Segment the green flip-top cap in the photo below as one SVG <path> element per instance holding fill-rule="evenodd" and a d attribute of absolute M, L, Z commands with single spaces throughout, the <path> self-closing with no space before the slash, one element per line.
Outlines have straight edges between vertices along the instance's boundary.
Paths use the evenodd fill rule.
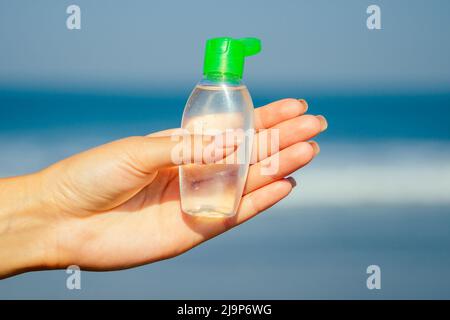
<path fill-rule="evenodd" d="M 218 77 L 222 78 L 235 77 L 242 78 L 244 66 L 245 57 L 257 54 L 261 51 L 261 41 L 256 38 L 247 38 L 235 39 L 227 37 L 223 37 L 219 38 L 214 38 L 207 40 L 206 44 L 203 74 L 208 78 L 214 78 Z"/>

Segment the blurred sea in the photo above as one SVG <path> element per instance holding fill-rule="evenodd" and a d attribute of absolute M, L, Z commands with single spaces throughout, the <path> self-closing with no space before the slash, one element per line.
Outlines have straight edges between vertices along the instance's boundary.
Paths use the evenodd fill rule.
<path fill-rule="evenodd" d="M 383 298 L 450 298 L 450 125 L 450 94 L 335 95 L 311 92 L 302 97 L 308 100 L 310 113 L 325 115 L 329 123 L 328 131 L 317 139 L 321 147 L 321 153 L 312 164 L 295 174 L 299 185 L 288 198 L 253 220 L 174 259 L 129 270 L 103 273 L 82 272 L 82 290 L 68 291 L 65 285 L 66 275 L 64 271 L 35 272 L 0 281 L 0 298 L 207 298 L 288 298 L 374 299 Z M 0 177 L 32 172 L 87 148 L 129 135 L 141 135 L 179 125 L 183 108 L 189 92 L 180 90 L 172 95 L 151 92 L 139 94 L 54 92 L 9 90 L 0 90 Z M 366 267 L 372 264 L 380 265 L 382 273 L 382 290 L 367 290 L 366 285 Z M 251 92 L 256 106 L 288 96 L 283 92 Z"/>

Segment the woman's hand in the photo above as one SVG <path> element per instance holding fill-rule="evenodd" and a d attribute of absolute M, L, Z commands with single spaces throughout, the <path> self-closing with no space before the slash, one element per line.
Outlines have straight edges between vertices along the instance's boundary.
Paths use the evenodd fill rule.
<path fill-rule="evenodd" d="M 0 277 L 30 270 L 64 268 L 70 265 L 77 265 L 86 270 L 108 270 L 128 268 L 176 256 L 213 237 L 253 217 L 276 203 L 288 195 L 295 183 L 286 177 L 312 160 L 319 151 L 317 143 L 307 141 L 327 128 L 326 120 L 321 116 L 304 115 L 308 105 L 302 100 L 286 99 L 255 109 L 255 125 L 258 132 L 267 129 L 279 129 L 279 169 L 275 175 L 261 175 L 261 161 L 250 166 L 247 182 L 237 215 L 224 219 L 193 217 L 181 211 L 179 190 L 178 169 L 171 163 L 171 151 L 174 142 L 162 132 L 145 137 L 133 137 L 120 140 L 92 149 L 68 158 L 32 175 L 0 180 Z"/>

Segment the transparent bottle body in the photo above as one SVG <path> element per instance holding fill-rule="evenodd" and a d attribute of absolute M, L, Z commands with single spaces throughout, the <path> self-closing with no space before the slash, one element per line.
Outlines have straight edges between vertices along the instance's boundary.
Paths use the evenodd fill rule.
<path fill-rule="evenodd" d="M 191 133 L 206 132 L 224 133 L 237 130 L 244 133 L 243 139 L 237 146 L 237 150 L 218 163 L 202 164 L 188 164 L 180 166 L 179 170 L 181 205 L 184 212 L 195 216 L 224 217 L 233 216 L 237 211 L 246 181 L 250 161 L 254 124 L 254 109 L 251 97 L 245 85 L 237 81 L 232 83 L 228 82 L 202 80 L 194 89 L 187 103 L 183 114 L 182 127 Z"/>

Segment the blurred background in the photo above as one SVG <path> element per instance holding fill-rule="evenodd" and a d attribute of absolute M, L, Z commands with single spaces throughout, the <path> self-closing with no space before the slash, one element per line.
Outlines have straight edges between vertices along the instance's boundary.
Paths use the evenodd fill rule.
<path fill-rule="evenodd" d="M 0 281 L 0 299 L 24 298 L 89 299 L 101 298 L 212 299 L 222 298 L 287 299 L 367 299 L 450 298 L 450 52 L 450 2 L 445 0 L 419 1 L 344 0 L 338 1 L 172 1 L 0 0 L 0 177 L 30 173 L 82 150 L 125 136 L 138 135 L 179 126 L 184 105 L 193 87 L 201 77 L 205 39 L 218 36 L 259 37 L 263 42 L 263 53 L 247 60 L 244 81 L 249 88 L 256 106 L 287 97 L 307 99 L 310 113 L 325 115 L 329 123 L 328 131 L 320 136 L 321 153 L 312 164 L 295 174 L 298 186 L 287 199 L 251 221 L 176 258 L 129 270 L 103 273 L 82 272 L 82 290 L 66 290 L 66 271 L 33 272 Z M 366 8 L 373 3 L 381 7 L 381 30 L 368 30 Z M 71 3 L 81 7 L 81 30 L 68 30 L 66 9 Z M 381 290 L 368 290 L 366 268 L 373 263 L 381 268 Z"/>

